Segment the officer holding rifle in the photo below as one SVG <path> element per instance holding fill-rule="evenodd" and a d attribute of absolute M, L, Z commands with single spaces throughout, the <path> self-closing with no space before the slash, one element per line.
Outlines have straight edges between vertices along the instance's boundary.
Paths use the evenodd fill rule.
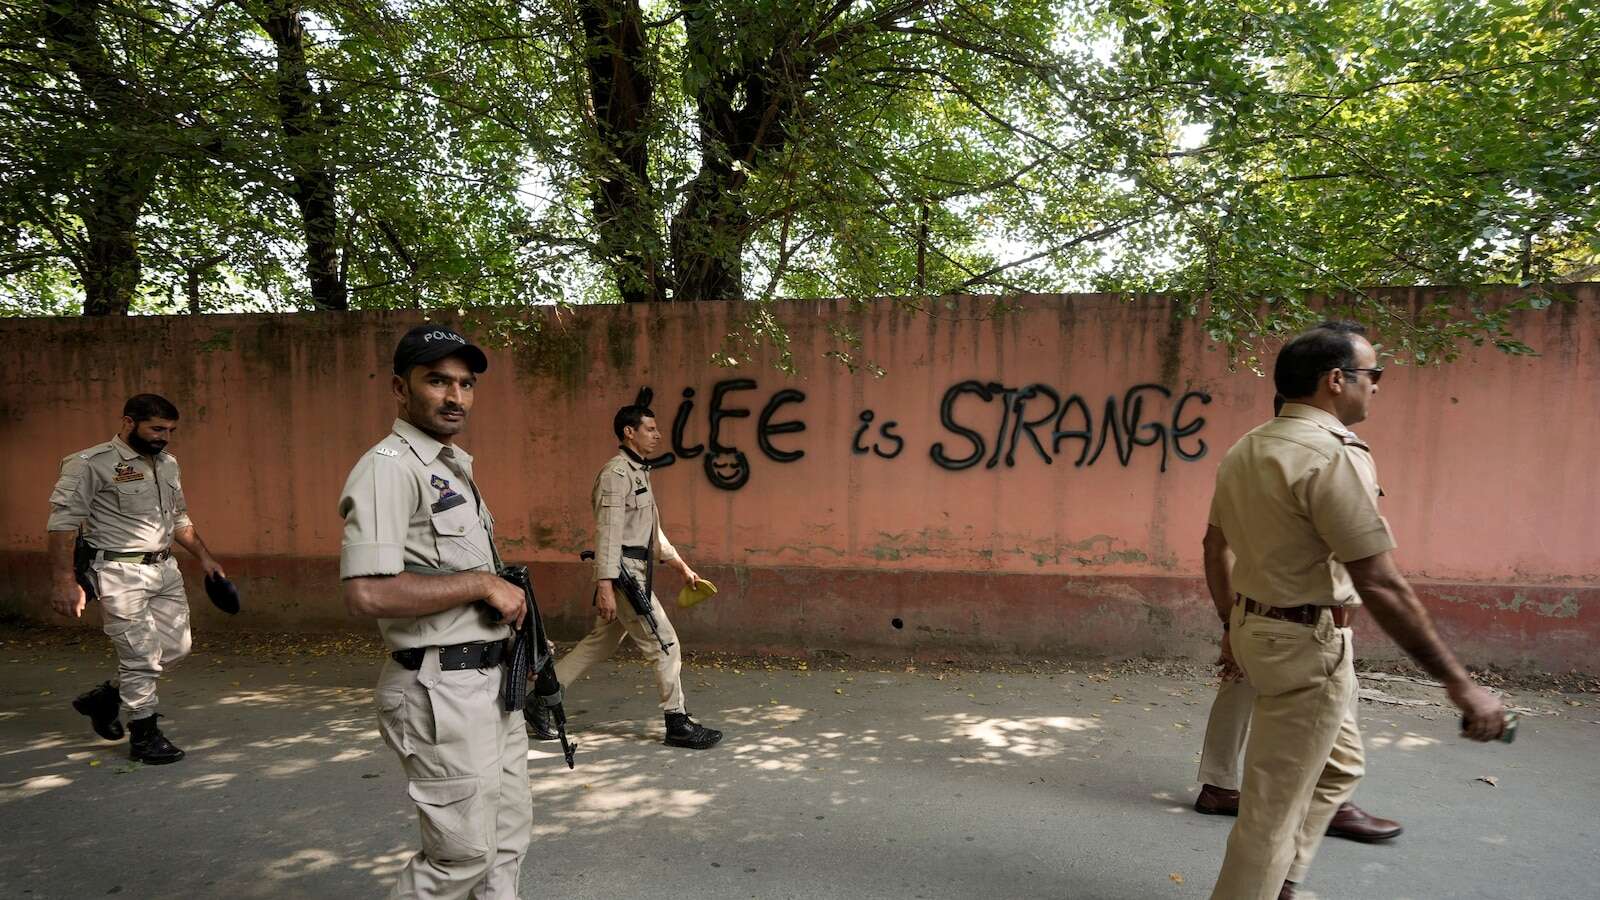
<path fill-rule="evenodd" d="M 518 708 L 526 687 L 504 677 L 517 649 L 527 651 L 523 621 L 534 613 L 524 588 L 498 576 L 499 558 L 493 544 L 493 519 L 473 479 L 472 457 L 454 443 L 470 413 L 479 375 L 488 368 L 485 354 L 455 330 L 429 324 L 408 331 L 395 350 L 391 391 L 399 412 L 390 432 L 359 459 L 348 478 L 338 507 L 345 522 L 340 566 L 345 603 L 352 614 L 375 618 L 389 653 L 375 693 L 382 739 L 398 755 L 420 826 L 421 848 L 401 869 L 391 897 L 516 899 L 520 867 L 530 841 L 532 811 L 527 776 L 527 738 Z M 521 644 L 506 640 L 516 633 L 525 637 Z"/>
<path fill-rule="evenodd" d="M 701 750 L 720 742 L 723 733 L 695 722 L 687 713 L 681 678 L 681 645 L 653 590 L 653 566 L 657 560 L 675 568 L 692 587 L 701 581 L 662 532 L 647 465 L 662 440 L 645 391 L 633 403 L 618 410 L 612 428 L 620 443 L 619 452 L 602 467 L 591 493 L 596 522 L 595 567 L 597 620 L 592 630 L 554 666 L 558 682 L 569 687 L 587 668 L 613 654 L 625 636 L 631 638 L 654 668 L 665 725 L 666 745 Z M 529 732 L 539 739 L 553 739 L 544 711 L 530 702 Z"/>

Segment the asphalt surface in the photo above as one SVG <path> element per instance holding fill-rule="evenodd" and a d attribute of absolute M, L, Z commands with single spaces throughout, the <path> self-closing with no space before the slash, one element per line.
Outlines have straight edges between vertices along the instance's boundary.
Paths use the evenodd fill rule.
<path fill-rule="evenodd" d="M 530 760 L 536 836 L 521 877 L 526 898 L 1202 898 L 1208 896 L 1232 820 L 1192 813 L 1199 745 L 1214 686 L 1203 671 L 1145 663 L 1036 666 L 1037 672 L 934 669 L 901 663 L 849 670 L 809 662 L 704 659 L 684 670 L 691 710 L 728 734 L 721 746 L 701 753 L 664 747 L 649 672 L 634 659 L 605 663 L 568 691 L 579 746 L 578 769 L 568 772 L 553 745 L 535 744 Z M 398 766 L 379 738 L 370 701 L 378 663 L 371 640 L 296 638 L 198 650 L 162 683 L 166 732 L 190 755 L 171 767 L 131 765 L 124 744 L 100 742 L 68 703 L 110 673 L 110 652 L 99 637 L 0 629 L 0 897 L 382 897 L 419 839 Z M 1528 709 L 1515 744 L 1481 746 L 1456 738 L 1453 712 L 1427 704 L 1438 692 L 1406 682 L 1368 682 L 1394 700 L 1362 703 L 1369 774 L 1354 799 L 1372 812 L 1402 819 L 1406 834 L 1385 846 L 1326 841 L 1303 898 L 1600 898 L 1600 772 L 1593 747 L 1600 734 L 1600 695 L 1523 688 L 1511 700 Z"/>

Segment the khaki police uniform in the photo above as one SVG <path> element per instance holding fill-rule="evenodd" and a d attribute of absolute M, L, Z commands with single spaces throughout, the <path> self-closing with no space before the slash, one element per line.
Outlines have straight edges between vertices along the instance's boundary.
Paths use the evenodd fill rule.
<path fill-rule="evenodd" d="M 109 441 L 64 458 L 50 499 L 51 511 L 47 527 L 50 532 L 81 530 L 86 543 L 99 550 L 91 567 L 99 595 L 104 630 L 116 649 L 118 660 L 117 682 L 124 716 L 131 721 L 152 715 L 158 710 L 157 680 L 164 670 L 188 655 L 191 647 L 190 614 L 180 570 L 170 551 L 176 530 L 191 527 L 177 460 L 165 451 L 152 458 L 140 455 L 118 436 Z"/>
<path fill-rule="evenodd" d="M 660 528 L 659 517 L 647 466 L 621 451 L 607 462 L 596 478 L 591 496 L 596 522 L 594 579 L 616 579 L 625 565 L 642 586 L 646 580 L 646 560 L 624 555 L 623 547 L 648 548 L 653 533 L 656 557 L 662 563 L 677 560 L 680 556 Z M 594 627 L 570 652 L 556 662 L 556 676 L 563 685 L 572 685 L 590 666 L 611 656 L 625 637 L 631 638 L 654 668 L 663 712 L 685 712 L 685 697 L 681 682 L 681 644 L 654 592 L 650 598 L 661 639 L 671 645 L 664 653 L 649 627 L 615 586 L 617 617 L 609 623 L 597 619 Z"/>
<path fill-rule="evenodd" d="M 475 602 L 417 618 L 378 619 L 380 633 L 390 651 L 425 648 L 420 669 L 409 670 L 390 658 L 381 671 L 375 696 L 381 735 L 400 759 L 421 828 L 422 848 L 403 868 L 390 897 L 471 898 L 516 898 L 519 871 L 530 840 L 531 804 L 526 762 L 528 745 L 521 713 L 505 712 L 500 700 L 501 668 L 441 670 L 439 647 L 509 638 L 509 625 L 492 621 L 487 605 Z M 396 420 L 391 433 L 363 456 L 348 477 L 339 506 L 344 522 L 340 578 L 421 573 L 496 571 L 498 558 L 492 543 L 493 519 L 472 481 L 472 457 L 460 448 L 443 444 L 403 420 Z"/>
<path fill-rule="evenodd" d="M 1250 431 L 1227 453 L 1219 467 L 1209 523 L 1221 528 L 1236 557 L 1231 583 L 1241 599 L 1231 615 L 1231 646 L 1255 693 L 1246 748 L 1239 817 L 1230 835 L 1222 869 L 1212 895 L 1215 900 L 1273 900 L 1285 880 L 1302 881 L 1334 813 L 1350 797 L 1364 771 L 1364 755 L 1355 714 L 1356 682 L 1350 628 L 1336 626 L 1330 609 L 1322 609 L 1312 624 L 1301 624 L 1247 611 L 1245 600 L 1270 608 L 1356 606 L 1360 602 L 1344 564 L 1396 548 L 1386 521 L 1379 514 L 1375 464 L 1367 446 L 1330 413 L 1304 404 L 1288 403 L 1278 417 Z"/>
<path fill-rule="evenodd" d="M 1204 739 L 1198 779 L 1203 784 L 1208 784 L 1227 790 L 1238 790 L 1240 785 L 1240 761 L 1242 757 L 1256 695 L 1255 690 L 1246 679 L 1221 682 L 1209 714 Z"/>
<path fill-rule="evenodd" d="M 1247 679 L 1221 682 L 1209 714 L 1198 772 L 1198 782 L 1227 790 L 1239 790 L 1241 765 L 1257 692 Z M 1359 706 L 1357 699 L 1352 693 L 1352 707 Z"/>

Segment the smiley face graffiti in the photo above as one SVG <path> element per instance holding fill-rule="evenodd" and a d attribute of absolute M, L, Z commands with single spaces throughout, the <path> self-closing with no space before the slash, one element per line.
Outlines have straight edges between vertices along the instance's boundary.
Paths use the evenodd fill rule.
<path fill-rule="evenodd" d="M 750 458 L 739 448 L 723 442 L 725 420 L 751 417 L 751 409 L 728 405 L 729 395 L 735 392 L 757 390 L 757 381 L 747 378 L 734 378 L 718 382 L 713 386 L 707 416 L 708 431 L 705 443 L 689 443 L 692 418 L 696 403 L 696 391 L 691 387 L 682 390 L 682 399 L 673 417 L 670 437 L 673 451 L 651 461 L 655 469 L 670 465 L 678 459 L 691 459 L 704 454 L 703 468 L 709 482 L 716 488 L 732 491 L 740 489 L 751 479 Z M 780 447 L 774 443 L 774 437 L 806 431 L 806 424 L 800 420 L 773 421 L 783 405 L 804 403 L 806 396 L 802 391 L 788 388 L 776 391 L 764 406 L 757 419 L 755 439 L 761 453 L 776 463 L 792 463 L 804 457 L 805 450 Z"/>

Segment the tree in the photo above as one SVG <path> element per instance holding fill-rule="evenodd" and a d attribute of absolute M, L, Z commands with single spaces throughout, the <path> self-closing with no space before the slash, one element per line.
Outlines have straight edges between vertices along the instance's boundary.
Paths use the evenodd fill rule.
<path fill-rule="evenodd" d="M 1396 350 L 1429 360 L 1464 339 L 1491 339 L 1514 351 L 1503 310 L 1438 308 L 1400 319 L 1366 285 L 1531 282 L 1567 277 L 1596 262 L 1597 24 L 1572 0 L 1405 0 L 1382 7 L 1325 0 L 1296 6 L 1187 0 L 841 0 L 809 5 L 777 0 L 317 0 L 162 1 L 135 16 L 117 0 L 50 0 L 82 22 L 116 21 L 98 57 L 37 16 L 7 19 L 0 99 L 5 109 L 1 268 L 36 309 L 60 309 L 64 264 L 77 271 L 95 310 L 114 292 L 146 305 L 390 306 L 891 296 L 926 310 L 941 293 L 1097 290 L 1166 291 L 1230 345 L 1305 324 L 1323 293 L 1382 323 Z M 778 325 L 754 305 L 745 319 L 757 336 L 782 341 Z"/>

